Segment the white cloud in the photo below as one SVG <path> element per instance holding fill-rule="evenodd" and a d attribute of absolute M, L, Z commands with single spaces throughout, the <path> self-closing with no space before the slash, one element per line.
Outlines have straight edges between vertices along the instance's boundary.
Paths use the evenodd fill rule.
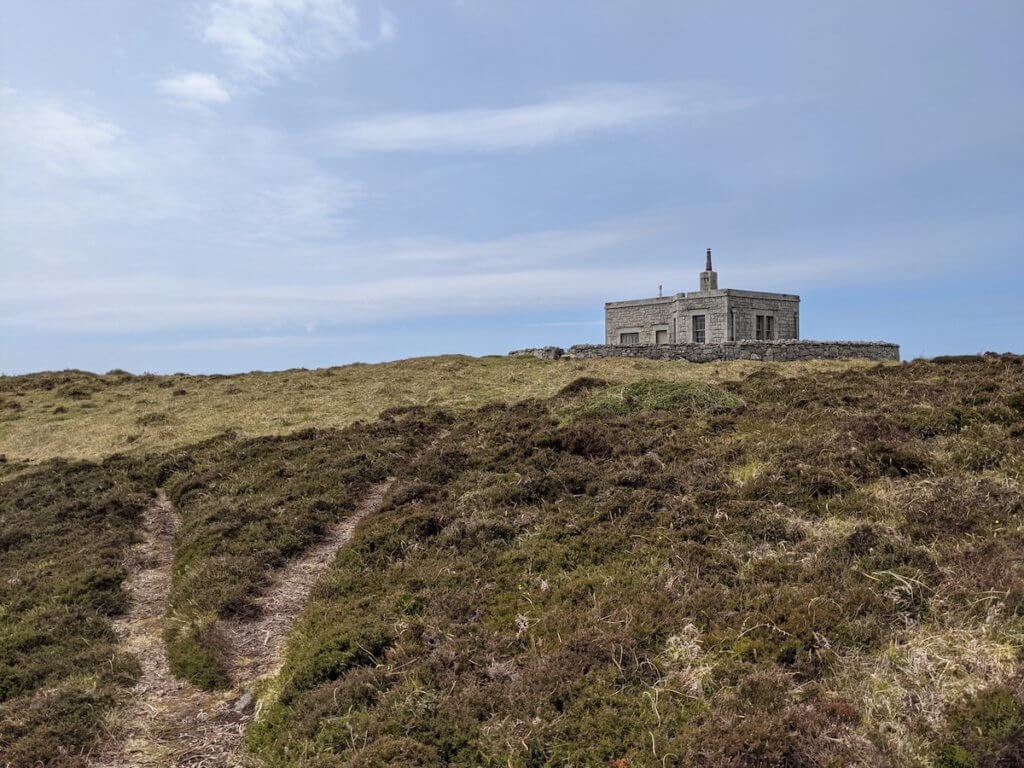
<path fill-rule="evenodd" d="M 117 176 L 129 170 L 133 163 L 130 150 L 123 139 L 123 131 L 118 125 L 88 109 L 78 108 L 57 100 L 29 98 L 10 88 L 0 90 L 0 154 L 6 167 L 2 179 L 10 184 L 15 176 L 14 167 L 22 168 L 29 175 L 83 176 L 95 179 Z"/>
<path fill-rule="evenodd" d="M 664 280 L 667 293 L 694 289 L 701 261 L 698 247 L 691 262 L 628 258 L 653 241 L 664 241 L 672 229 L 660 218 L 587 229 L 557 231 L 477 242 L 449 242 L 459 269 L 440 270 L 436 261 L 406 261 L 409 243 L 369 242 L 336 250 L 337 270 L 319 269 L 291 253 L 283 259 L 279 248 L 253 249 L 249 268 L 216 273 L 203 267 L 184 271 L 176 263 L 163 272 L 55 278 L 49 271 L 0 284 L 0 327 L 72 334 L 168 331 L 239 336 L 298 335 L 300 329 L 364 328 L 367 318 L 417 322 L 433 316 L 473 316 L 517 311 L 526 322 L 551 309 L 580 311 L 598 320 L 604 300 L 655 295 L 656 284 Z M 881 274 L 888 280 L 917 281 L 926 262 L 933 277 L 954 273 L 959 266 L 955 256 L 965 243 L 985 243 L 979 232 L 998 241 L 1017 225 L 1011 216 L 954 222 L 936 231 L 909 230 L 881 244 L 872 240 L 831 247 L 825 256 L 811 256 L 822 250 L 814 240 L 795 250 L 788 244 L 728 255 L 727 263 L 719 265 L 722 282 L 729 287 L 782 290 L 805 293 L 805 299 L 820 289 L 873 284 Z M 510 255 L 515 248 L 532 244 L 547 244 L 518 262 Z M 443 244 L 434 241 L 426 250 L 443 250 Z M 950 255 L 938 259 L 944 247 Z"/>
<path fill-rule="evenodd" d="M 566 141 L 596 133 L 628 130 L 671 118 L 698 118 L 711 113 L 748 107 L 752 101 L 721 96 L 701 88 L 616 84 L 603 84 L 575 90 L 559 97 L 534 103 L 502 108 L 473 108 L 427 113 L 389 113 L 343 123 L 327 133 L 326 140 L 336 152 L 368 151 L 489 152 L 522 149 Z"/>
<path fill-rule="evenodd" d="M 394 14 L 386 9 L 382 9 L 380 13 L 379 26 L 378 30 L 380 39 L 386 42 L 390 42 L 394 40 L 397 34 L 397 20 Z"/>
<path fill-rule="evenodd" d="M 222 82 L 216 75 L 204 73 L 193 72 L 158 81 L 157 85 L 161 91 L 177 100 L 186 103 L 202 105 L 229 102 L 230 94 Z"/>
<path fill-rule="evenodd" d="M 0 88 L 0 274 L 8 284 L 20 278 L 42 276 L 39 290 L 54 291 L 52 270 L 81 271 L 80 278 L 116 268 L 134 275 L 201 260 L 200 254 L 216 254 L 208 261 L 215 266 L 230 258 L 249 265 L 249 254 L 258 249 L 268 261 L 323 242 L 339 242 L 350 225 L 350 209 L 363 195 L 361 186 L 303 153 L 284 133 L 209 122 L 198 131 L 139 137 L 90 106 L 46 95 L 24 93 Z"/>
<path fill-rule="evenodd" d="M 358 341 L 364 342 L 373 341 L 373 336 L 365 334 L 352 334 L 323 336 L 290 334 L 292 335 L 237 336 L 189 339 L 171 342 L 138 344 L 134 348 L 142 350 L 171 351 L 186 351 L 215 350 L 232 351 L 242 348 L 272 348 L 277 347 L 300 348 L 331 346 Z"/>
<path fill-rule="evenodd" d="M 353 0 L 215 0 L 204 17 L 202 36 L 205 41 L 220 47 L 242 77 L 260 80 L 273 80 L 279 75 L 291 73 L 306 62 L 332 58 L 367 47 L 368 43 L 363 37 L 358 10 Z"/>
<path fill-rule="evenodd" d="M 9 88 L 0 91 L 0 268 L 8 278 L 34 262 L 56 266 L 81 257 L 84 222 L 108 221 L 124 213 L 123 201 L 137 196 L 145 162 L 144 155 L 120 125 L 88 106 L 55 97 L 22 93 Z"/>
<path fill-rule="evenodd" d="M 352 270 L 351 262 L 366 259 L 369 247 L 373 265 L 389 264 L 400 270 L 424 269 L 436 273 L 440 271 L 487 271 L 517 269 L 527 266 L 583 260 L 644 242 L 664 224 L 657 216 L 613 222 L 589 228 L 541 231 L 485 240 L 455 240 L 443 238 L 398 238 L 344 250 L 334 255 L 336 269 Z"/>

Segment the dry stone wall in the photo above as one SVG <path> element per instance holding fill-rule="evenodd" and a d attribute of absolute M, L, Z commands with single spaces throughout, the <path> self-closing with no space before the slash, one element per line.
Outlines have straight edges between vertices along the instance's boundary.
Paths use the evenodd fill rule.
<path fill-rule="evenodd" d="M 539 358 L 553 360 L 561 358 L 565 354 L 565 350 L 556 346 L 549 346 L 537 348 L 528 348 L 511 351 L 508 356 L 530 356 Z"/>
<path fill-rule="evenodd" d="M 786 340 L 764 341 L 743 340 L 743 341 L 701 344 L 697 343 L 622 346 L 618 345 L 576 345 L 566 350 L 556 347 L 549 347 L 517 350 L 509 354 L 515 356 L 531 356 L 547 359 L 571 358 L 580 359 L 611 357 L 629 357 L 673 361 L 708 362 L 730 360 L 788 361 L 822 359 L 863 359 L 879 361 L 900 361 L 899 345 L 893 343 L 877 341 L 832 341 Z"/>

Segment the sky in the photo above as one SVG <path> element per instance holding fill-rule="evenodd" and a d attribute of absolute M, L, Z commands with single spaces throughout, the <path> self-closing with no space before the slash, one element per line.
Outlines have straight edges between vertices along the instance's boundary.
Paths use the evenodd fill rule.
<path fill-rule="evenodd" d="M 0 374 L 59 369 L 220 372 L 326 366 L 446 353 L 503 354 L 514 348 L 602 341 L 603 302 L 697 289 L 706 247 L 712 247 L 721 287 L 801 294 L 801 332 L 805 338 L 896 341 L 904 358 L 1024 349 L 1024 10 L 1019 0 L 792 1 L 568 0 L 184 0 L 180 2 L 0 0 Z"/>

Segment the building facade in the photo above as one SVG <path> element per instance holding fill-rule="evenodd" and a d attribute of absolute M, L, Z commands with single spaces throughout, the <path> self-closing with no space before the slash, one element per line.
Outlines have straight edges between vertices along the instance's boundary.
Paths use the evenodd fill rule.
<path fill-rule="evenodd" d="M 705 269 L 700 275 L 700 290 L 652 298 L 605 303 L 605 344 L 620 346 L 696 343 L 717 343 L 729 341 L 800 339 L 799 295 L 718 288 L 718 276 L 712 267 L 711 252 L 708 248 Z"/>

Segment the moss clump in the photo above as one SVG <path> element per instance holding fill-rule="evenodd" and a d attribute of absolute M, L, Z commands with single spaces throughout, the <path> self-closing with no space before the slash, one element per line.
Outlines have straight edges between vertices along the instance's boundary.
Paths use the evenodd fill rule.
<path fill-rule="evenodd" d="M 218 639 L 214 617 L 206 616 L 185 625 L 174 623 L 170 624 L 164 634 L 167 657 L 171 671 L 178 677 L 188 680 L 201 689 L 208 690 L 228 687 L 231 681 L 220 652 L 221 644 Z"/>
<path fill-rule="evenodd" d="M 743 401 L 737 396 L 719 387 L 701 382 L 693 381 L 674 382 L 649 379 L 611 387 L 592 396 L 576 409 L 576 415 L 626 415 L 644 412 L 673 411 L 694 415 L 711 415 L 735 410 L 743 406 Z"/>
<path fill-rule="evenodd" d="M 1024 702 L 1017 692 L 1004 685 L 983 691 L 959 703 L 948 716 L 945 730 L 938 752 L 937 765 L 941 768 L 977 768 L 981 766 L 1007 766 L 1024 764 Z"/>

